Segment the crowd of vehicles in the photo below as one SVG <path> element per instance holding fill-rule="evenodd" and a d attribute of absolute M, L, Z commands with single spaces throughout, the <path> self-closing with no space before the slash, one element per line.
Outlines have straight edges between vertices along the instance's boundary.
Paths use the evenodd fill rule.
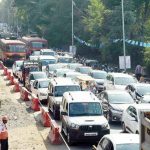
<path fill-rule="evenodd" d="M 5 40 L 1 40 L 0 58 L 5 62 L 13 56 L 17 55 L 19 59 L 15 59 L 12 68 L 12 72 L 25 87 L 39 98 L 40 102 L 46 104 L 49 111 L 53 116 L 55 120 L 62 120 L 62 131 L 69 145 L 73 144 L 74 142 L 91 140 L 99 142 L 96 148 L 98 150 L 107 150 L 107 146 L 111 150 L 125 150 L 132 146 L 133 150 L 137 150 L 139 146 L 139 141 L 133 139 L 139 139 L 139 135 L 134 135 L 140 133 L 140 111 L 145 109 L 150 111 L 150 85 L 145 83 L 138 83 L 135 77 L 126 73 L 107 72 L 103 70 L 97 69 L 97 61 L 89 60 L 85 63 L 81 63 L 68 54 L 64 53 L 64 55 L 47 48 L 47 40 L 34 37 L 23 37 L 21 43 L 24 42 L 20 47 L 24 48 L 23 52 L 17 51 L 14 49 L 14 53 L 7 53 L 14 46 L 4 45 L 6 44 Z M 119 134 L 120 139 L 116 139 L 116 135 L 110 135 L 110 128 L 109 124 L 113 122 L 121 122 L 122 126 L 123 132 L 129 132 L 135 134 Z M 26 58 L 24 61 L 22 57 Z"/>

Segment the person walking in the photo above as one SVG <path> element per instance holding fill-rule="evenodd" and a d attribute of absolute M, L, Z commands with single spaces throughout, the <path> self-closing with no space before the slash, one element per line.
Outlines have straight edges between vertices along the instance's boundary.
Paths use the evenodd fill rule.
<path fill-rule="evenodd" d="M 8 150 L 8 133 L 6 125 L 8 121 L 8 120 L 7 116 L 3 116 L 2 119 L 2 123 L 0 123 L 0 138 L 1 150 Z"/>
<path fill-rule="evenodd" d="M 142 76 L 143 70 L 142 66 L 141 65 L 137 65 L 135 69 L 135 75 L 138 81 L 139 81 L 141 76 Z"/>

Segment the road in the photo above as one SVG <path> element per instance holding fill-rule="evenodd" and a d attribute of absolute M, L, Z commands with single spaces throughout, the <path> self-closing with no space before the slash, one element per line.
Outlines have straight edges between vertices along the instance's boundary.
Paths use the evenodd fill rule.
<path fill-rule="evenodd" d="M 90 150 L 92 149 L 92 145 L 96 143 L 75 143 L 72 147 L 71 145 L 68 149 L 65 143 L 64 141 L 61 145 L 53 145 L 49 142 L 51 141 L 45 140 L 47 135 L 48 135 L 48 133 L 50 129 L 48 127 L 47 129 L 41 126 L 40 120 L 39 118 L 40 112 L 32 112 L 32 114 L 34 118 L 37 123 L 36 124 L 36 128 L 33 130 L 36 130 L 37 134 L 37 135 L 41 136 L 42 139 L 41 140 L 43 139 L 43 143 L 45 146 L 46 144 L 45 149 L 49 150 L 47 149 L 58 150 L 68 150 L 66 149 L 75 150 Z M 110 128 L 111 128 L 110 132 L 113 133 L 120 133 L 121 131 L 121 124 L 119 123 L 112 123 L 111 125 L 110 123 Z M 21 103 L 21 105 L 25 106 L 25 107 L 29 105 L 30 102 L 24 102 L 18 101 L 19 95 L 18 93 L 17 96 L 14 92 L 14 95 L 15 99 L 13 101 Z M 6 89 L 2 91 L 6 91 L 9 92 L 11 90 L 12 86 L 10 87 L 11 86 L 6 86 L 2 88 Z M 5 98 L 9 98 L 8 99 L 12 97 L 12 93 L 8 94 L 7 94 L 4 92 L 3 93 L 4 95 L 5 93 Z M 26 108 L 26 110 L 25 110 L 28 115 L 31 116 L 31 110 L 28 110 L 32 108 Z M 56 122 L 59 124 L 60 128 L 61 126 L 61 122 L 59 121 Z M 3 71 L 1 69 L 0 73 L 1 75 Z M 11 139 L 10 142 L 15 140 L 16 139 Z M 8 81 L 5 80 L 2 82 L 6 82 L 7 83 Z M 0 76 L 0 78 L 2 78 L 4 79 L 4 77 Z M 14 136 L 10 137 L 13 138 L 13 137 Z M 35 149 L 37 149 L 36 146 Z M 9 71 L 11 71 L 10 69 Z M 0 80 L 2 81 L 2 79 Z M 2 92 L 0 93 L 2 94 Z M 11 146 L 11 143 L 10 144 Z"/>

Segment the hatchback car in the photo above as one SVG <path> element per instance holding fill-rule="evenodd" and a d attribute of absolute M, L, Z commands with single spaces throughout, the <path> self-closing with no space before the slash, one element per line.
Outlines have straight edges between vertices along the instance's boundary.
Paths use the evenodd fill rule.
<path fill-rule="evenodd" d="M 139 133 L 140 127 L 140 111 L 145 110 L 150 111 L 150 104 L 133 104 L 129 106 L 128 105 L 127 109 L 124 110 L 122 117 L 122 124 L 123 132 Z"/>
<path fill-rule="evenodd" d="M 92 70 L 92 68 L 90 67 L 84 66 L 83 66 L 76 68 L 76 71 L 79 72 L 83 74 L 89 74 Z"/>
<path fill-rule="evenodd" d="M 134 101 L 132 97 L 131 98 L 130 94 L 125 91 L 117 90 L 108 90 L 101 92 L 98 96 L 98 98 L 102 101 L 102 105 L 105 113 L 106 113 L 106 116 L 109 121 L 109 122 L 114 121 L 121 121 L 122 119 L 122 114 L 123 112 L 129 105 L 134 103 Z"/>
<path fill-rule="evenodd" d="M 121 90 L 125 90 L 125 87 L 129 84 L 133 83 L 137 83 L 138 81 L 132 76 L 127 74 L 121 73 L 108 73 L 106 83 L 106 89 L 110 89 L 112 90 L 116 89 Z"/>
<path fill-rule="evenodd" d="M 23 60 L 18 60 L 16 61 L 15 61 L 12 67 L 12 71 L 14 76 L 18 77 L 18 74 L 21 69 L 22 63 L 23 65 Z"/>
<path fill-rule="evenodd" d="M 140 142 L 139 135 L 135 134 L 127 134 L 123 133 L 121 134 L 110 134 L 103 136 L 103 137 L 99 142 L 96 148 L 95 146 L 92 150 L 139 150 L 140 148 Z"/>

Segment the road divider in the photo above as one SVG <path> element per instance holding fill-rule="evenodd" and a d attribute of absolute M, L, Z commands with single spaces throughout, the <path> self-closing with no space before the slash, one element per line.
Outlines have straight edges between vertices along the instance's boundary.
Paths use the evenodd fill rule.
<path fill-rule="evenodd" d="M 15 84 L 14 81 L 14 76 L 12 74 L 10 77 L 9 85 L 14 85 Z"/>
<path fill-rule="evenodd" d="M 31 93 L 24 87 L 20 87 L 20 98 L 24 101 L 29 101 L 29 96 Z"/>
<path fill-rule="evenodd" d="M 2 61 L 0 61 L 0 69 L 3 69 L 4 67 L 4 65 Z"/>
<path fill-rule="evenodd" d="M 39 100 L 33 93 L 31 96 L 31 102 L 32 100 L 31 105 L 32 110 L 36 111 L 40 111 L 40 105 Z"/>
<path fill-rule="evenodd" d="M 8 70 L 8 68 L 4 66 L 3 71 L 3 75 L 6 76 L 7 76 Z"/>
<path fill-rule="evenodd" d="M 13 93 L 14 92 L 20 92 L 20 87 L 18 82 L 16 81 L 14 81 Z"/>
<path fill-rule="evenodd" d="M 9 80 L 10 80 L 11 74 L 12 73 L 8 71 L 6 79 Z"/>

